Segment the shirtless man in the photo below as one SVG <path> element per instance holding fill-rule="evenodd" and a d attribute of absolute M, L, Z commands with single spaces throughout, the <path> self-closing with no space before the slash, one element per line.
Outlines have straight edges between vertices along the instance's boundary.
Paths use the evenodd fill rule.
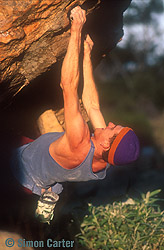
<path fill-rule="evenodd" d="M 100 110 L 99 99 L 94 80 L 92 71 L 91 56 L 91 52 L 93 45 L 91 38 L 87 35 L 84 45 L 83 70 L 84 82 L 82 97 L 83 103 L 88 115 L 94 130 L 94 134 L 90 136 L 89 128 L 87 124 L 84 120 L 80 112 L 78 93 L 79 75 L 79 58 L 81 47 L 81 34 L 83 26 L 86 21 L 86 12 L 78 6 L 71 11 L 71 34 L 67 51 L 63 63 L 61 73 L 61 81 L 60 85 L 63 91 L 65 123 L 65 132 L 60 132 L 48 133 L 41 136 L 34 141 L 17 149 L 16 153 L 17 157 L 14 157 L 13 168 L 13 172 L 15 176 L 22 185 L 29 189 L 40 196 L 43 189 L 48 190 L 50 187 L 53 192 L 59 194 L 62 190 L 62 183 L 69 181 L 73 182 L 103 179 L 106 175 L 106 169 L 111 165 L 122 165 L 130 163 L 136 160 L 139 154 L 139 144 L 138 139 L 132 129 L 116 125 L 111 122 L 106 126 L 103 116 Z"/>

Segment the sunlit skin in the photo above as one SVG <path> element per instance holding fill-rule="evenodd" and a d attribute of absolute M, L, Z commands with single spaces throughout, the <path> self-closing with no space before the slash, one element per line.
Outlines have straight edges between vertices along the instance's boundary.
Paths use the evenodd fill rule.
<path fill-rule="evenodd" d="M 89 128 L 82 116 L 80 111 L 78 93 L 79 76 L 80 74 L 79 59 L 81 48 L 81 32 L 86 19 L 86 12 L 78 6 L 71 11 L 71 35 L 66 55 L 63 62 L 61 73 L 61 81 L 60 85 L 63 91 L 64 105 L 65 125 L 66 129 L 64 135 L 50 145 L 49 150 L 50 154 L 63 168 L 70 169 L 77 167 L 84 161 L 91 147 L 91 139 L 95 148 L 92 164 L 92 169 L 94 173 L 105 168 L 107 164 L 102 157 L 102 152 L 110 149 L 110 139 L 121 131 L 123 127 L 118 125 L 117 126 L 111 122 L 106 126 L 104 118 L 100 110 L 99 99 L 93 75 L 91 57 L 91 53 L 94 43 L 88 34 L 83 44 L 84 48 L 83 67 L 83 73 L 84 83 L 82 96 L 82 100 L 92 125 L 95 134 L 90 138 L 90 133 Z"/>
<path fill-rule="evenodd" d="M 111 138 L 119 133 L 123 128 L 122 126 L 113 124 L 112 122 L 109 122 L 108 126 L 105 128 L 99 128 L 95 129 L 94 133 L 94 137 L 96 138 L 101 135 L 102 136 L 106 137 L 107 138 Z"/>
<path fill-rule="evenodd" d="M 104 165 L 105 167 L 105 163 L 101 158 L 102 154 L 104 150 L 106 151 L 110 149 L 111 145 L 111 144 L 113 141 L 113 137 L 116 137 L 119 133 L 124 127 L 119 125 L 115 125 L 114 123 L 110 122 L 109 122 L 108 126 L 105 127 L 107 128 L 99 128 L 95 129 L 94 134 L 91 138 L 94 143 L 96 150 L 96 152 L 100 152 L 99 153 L 99 156 L 97 153 L 97 161 L 100 161 L 101 163 L 102 169 Z M 100 169 L 97 165 L 97 171 L 101 170 Z M 96 158 L 96 154 L 95 152 L 95 158 Z"/>

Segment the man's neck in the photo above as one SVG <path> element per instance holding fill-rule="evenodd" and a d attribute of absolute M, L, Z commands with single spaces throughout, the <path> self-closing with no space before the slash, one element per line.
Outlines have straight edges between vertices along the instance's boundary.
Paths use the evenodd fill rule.
<path fill-rule="evenodd" d="M 93 160 L 92 164 L 92 168 L 93 172 L 97 172 L 105 168 L 107 164 L 102 158 L 102 150 L 99 146 L 98 148 L 96 141 L 94 137 L 91 137 L 91 139 L 93 143 L 95 148 Z"/>

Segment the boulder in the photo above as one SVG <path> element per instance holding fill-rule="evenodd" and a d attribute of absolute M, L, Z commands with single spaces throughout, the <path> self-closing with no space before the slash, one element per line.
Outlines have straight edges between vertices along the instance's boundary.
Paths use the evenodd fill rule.
<path fill-rule="evenodd" d="M 100 61 L 101 57 L 115 47 L 117 43 L 123 35 L 123 13 L 129 5 L 132 0 L 121 0 L 117 1 L 113 0 L 29 0 L 24 1 L 20 0 L 0 0 L 0 103 L 2 104 L 10 99 L 18 93 L 33 80 L 43 73 L 47 71 L 55 64 L 61 61 L 65 54 L 67 48 L 68 40 L 70 36 L 70 26 L 69 15 L 70 11 L 74 6 L 79 5 L 87 11 L 87 21 L 84 28 L 84 33 L 89 33 L 94 42 L 93 56 L 95 64 Z"/>

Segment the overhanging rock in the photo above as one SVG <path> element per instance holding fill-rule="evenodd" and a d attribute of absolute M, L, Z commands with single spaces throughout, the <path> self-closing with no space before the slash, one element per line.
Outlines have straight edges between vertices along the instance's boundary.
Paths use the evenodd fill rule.
<path fill-rule="evenodd" d="M 70 34 L 70 24 L 68 16 L 71 9 L 72 8 L 77 5 L 81 5 L 87 12 L 87 21 L 83 31 L 90 34 L 95 44 L 93 49 L 94 61 L 97 62 L 101 59 L 102 55 L 107 53 L 113 48 L 114 48 L 119 40 L 123 35 L 123 13 L 129 5 L 132 0 L 73 0 L 24 0 L 0 0 L 0 81 L 0 104 L 17 94 L 21 89 L 27 85 L 34 79 L 45 71 L 49 70 L 51 66 L 59 62 L 65 54 Z"/>

